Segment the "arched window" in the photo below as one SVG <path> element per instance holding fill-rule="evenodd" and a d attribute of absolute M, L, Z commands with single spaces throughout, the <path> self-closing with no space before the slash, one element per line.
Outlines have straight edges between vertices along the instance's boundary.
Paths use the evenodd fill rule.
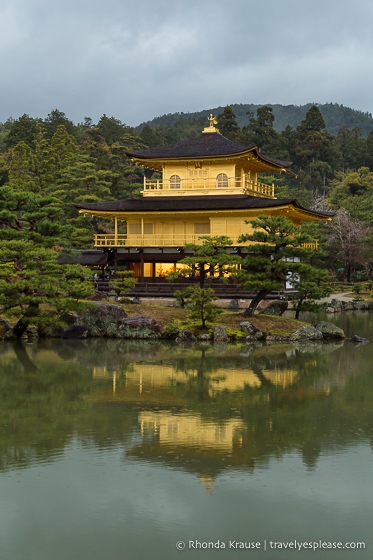
<path fill-rule="evenodd" d="M 217 175 L 217 186 L 220 188 L 227 188 L 228 186 L 228 177 L 225 173 L 221 173 Z"/>
<path fill-rule="evenodd" d="M 176 175 L 172 175 L 170 178 L 170 188 L 173 189 L 179 189 L 180 187 L 181 181 L 180 176 Z"/>

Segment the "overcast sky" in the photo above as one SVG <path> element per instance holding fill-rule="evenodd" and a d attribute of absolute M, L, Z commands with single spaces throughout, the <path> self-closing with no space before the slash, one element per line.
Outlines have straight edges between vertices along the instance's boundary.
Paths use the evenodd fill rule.
<path fill-rule="evenodd" d="M 23 114 L 44 118 L 56 107 L 76 123 L 88 116 L 96 122 L 104 113 L 132 126 L 166 113 L 195 111 L 236 103 L 276 104 L 295 104 L 335 102 L 358 110 L 373 112 L 373 2 L 366 0 L 254 0 L 2 0 L 0 4 L 0 46 L 1 68 L 0 91 L 0 122 L 10 117 L 17 118 Z"/>

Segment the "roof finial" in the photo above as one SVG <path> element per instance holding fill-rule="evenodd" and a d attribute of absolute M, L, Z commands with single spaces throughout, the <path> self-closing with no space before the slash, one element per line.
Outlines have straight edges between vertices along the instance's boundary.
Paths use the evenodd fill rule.
<path fill-rule="evenodd" d="M 209 127 L 207 127 L 203 129 L 203 133 L 219 132 L 219 128 L 218 130 L 214 125 L 218 124 L 217 123 L 217 119 L 211 113 L 209 117 L 207 117 L 209 121 L 210 124 Z"/>

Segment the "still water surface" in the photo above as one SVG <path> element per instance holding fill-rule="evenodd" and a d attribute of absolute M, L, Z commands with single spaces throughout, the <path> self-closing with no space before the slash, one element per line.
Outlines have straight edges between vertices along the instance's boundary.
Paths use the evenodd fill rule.
<path fill-rule="evenodd" d="M 0 544 L 0 560 L 151 560 L 232 558 L 273 560 L 306 559 L 373 559 L 373 479 L 373 343 L 355 347 L 350 342 L 325 344 L 227 345 L 181 347 L 171 344 L 106 340 L 68 341 L 43 340 L 33 344 L 0 342 Z M 357 334 L 373 340 L 373 314 L 346 314 L 337 319 L 348 335 Z M 365 542 L 365 550 L 294 550 L 295 542 Z M 259 544 L 260 548 L 229 548 L 231 541 Z M 210 543 L 227 548 L 195 548 Z M 179 540 L 187 545 L 181 552 L 175 546 Z"/>

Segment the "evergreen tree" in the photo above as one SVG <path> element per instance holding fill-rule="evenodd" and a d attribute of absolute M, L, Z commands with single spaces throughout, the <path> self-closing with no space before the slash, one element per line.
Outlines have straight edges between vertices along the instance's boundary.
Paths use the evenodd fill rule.
<path fill-rule="evenodd" d="M 59 109 L 54 109 L 49 113 L 44 121 L 44 123 L 47 133 L 50 138 L 54 135 L 59 125 L 64 125 L 68 133 L 73 136 L 76 134 L 77 130 L 73 122 L 69 119 L 67 117 L 65 113 L 58 110 Z"/>
<path fill-rule="evenodd" d="M 297 273 L 292 278 L 292 288 L 297 291 L 289 297 L 295 304 L 295 318 L 299 320 L 299 315 L 301 311 L 308 311 L 315 312 L 319 311 L 321 306 L 318 302 L 321 299 L 329 296 L 332 292 L 331 282 L 332 278 L 328 270 L 318 269 L 312 266 L 300 264 Z"/>
<path fill-rule="evenodd" d="M 358 169 L 360 167 L 364 166 L 366 161 L 366 149 L 367 143 L 366 139 L 362 137 L 361 130 L 356 127 L 351 130 L 344 126 L 339 130 L 335 140 L 335 146 L 340 154 L 341 170 L 344 172 L 348 170 Z"/>
<path fill-rule="evenodd" d="M 138 136 L 126 132 L 120 139 L 120 141 L 113 143 L 111 147 L 111 155 L 110 166 L 112 173 L 112 181 L 111 192 L 113 197 L 121 199 L 130 198 L 135 198 L 140 196 L 140 192 L 143 188 L 144 168 L 133 163 L 124 152 L 138 150 L 145 147 L 141 140 Z"/>
<path fill-rule="evenodd" d="M 94 128 L 87 129 L 81 138 L 81 142 L 79 148 L 79 153 L 89 156 L 90 160 L 95 162 L 96 170 L 109 170 L 110 166 L 111 154 L 109 145 L 107 143 L 97 127 L 92 127 Z"/>
<path fill-rule="evenodd" d="M 206 322 L 213 322 L 218 315 L 224 311 L 212 303 L 213 301 L 217 299 L 213 289 L 200 287 L 201 286 L 190 286 L 184 290 L 175 292 L 175 295 L 178 300 L 183 302 L 183 306 L 187 307 L 191 312 L 190 319 L 199 321 L 202 328 L 206 328 Z"/>
<path fill-rule="evenodd" d="M 57 154 L 52 148 L 50 140 L 47 135 L 47 131 L 42 123 L 37 124 L 37 131 L 34 143 L 34 154 L 33 154 L 35 165 L 35 174 L 41 189 L 49 188 L 53 182 L 57 164 Z"/>
<path fill-rule="evenodd" d="M 90 296 L 93 292 L 93 285 L 90 279 L 90 272 L 79 265 L 60 265 L 57 260 L 59 255 L 55 250 L 47 249 L 23 239 L 18 241 L 3 241 L 0 259 L 0 312 L 12 312 L 19 319 L 13 330 L 16 337 L 20 338 L 29 324 L 33 324 L 40 328 L 51 322 L 55 316 L 61 314 L 67 310 L 76 309 L 76 300 Z"/>
<path fill-rule="evenodd" d="M 272 107 L 268 106 L 262 106 L 257 109 L 257 116 L 255 119 L 252 112 L 248 112 L 249 120 L 248 126 L 244 127 L 243 132 L 245 134 L 247 143 L 256 145 L 263 153 L 274 156 L 279 156 L 279 135 L 275 130 L 273 124 L 275 119 L 273 112 Z"/>
<path fill-rule="evenodd" d="M 303 262 L 302 267 L 310 257 L 310 252 L 302 247 L 302 244 L 310 242 L 310 236 L 284 216 L 263 216 L 251 222 L 255 233 L 242 235 L 239 241 L 243 242 L 250 241 L 254 243 L 250 247 L 250 254 L 243 259 L 242 268 L 237 275 L 238 280 L 244 285 L 245 289 L 257 292 L 244 314 L 250 316 L 254 313 L 259 303 L 272 291 L 282 290 L 289 275 L 295 276 L 299 271 L 301 258 Z"/>
<path fill-rule="evenodd" d="M 306 138 L 310 132 L 322 132 L 326 127 L 324 119 L 318 107 L 313 105 L 307 112 L 304 120 L 300 124 L 297 129 L 298 133 L 301 138 Z"/>
<path fill-rule="evenodd" d="M 25 142 L 21 141 L 10 151 L 8 163 L 8 174 L 9 180 L 12 185 L 22 185 L 32 190 L 36 190 L 36 184 L 35 161 L 34 154 L 31 148 Z"/>
<path fill-rule="evenodd" d="M 236 116 L 232 110 L 231 106 L 226 106 L 223 111 L 223 113 L 220 113 L 217 118 L 218 122 L 218 127 L 221 134 L 227 138 L 235 142 L 239 142 L 241 138 L 240 137 L 240 128 L 236 120 Z"/>
<path fill-rule="evenodd" d="M 204 288 L 206 282 L 214 278 L 215 273 L 218 273 L 218 279 L 223 280 L 227 278 L 237 266 L 240 262 L 240 257 L 236 255 L 227 252 L 226 247 L 232 245 L 232 241 L 227 236 L 200 236 L 202 244 L 186 244 L 185 251 L 194 253 L 185 257 L 178 262 L 185 267 L 167 275 L 169 280 L 173 280 L 177 278 L 184 277 L 198 278 L 200 288 Z"/>
<path fill-rule="evenodd" d="M 299 181 L 302 187 L 312 192 L 313 196 L 327 192 L 329 182 L 333 177 L 333 169 L 339 164 L 340 158 L 340 154 L 336 148 L 335 143 L 335 139 L 325 129 L 325 123 L 320 111 L 317 106 L 312 106 L 307 113 L 305 118 L 301 123 L 297 129 L 297 133 L 294 156 L 295 156 L 294 163 L 299 167 Z"/>
<path fill-rule="evenodd" d="M 10 130 L 8 132 L 4 141 L 6 148 L 11 148 L 15 147 L 18 143 L 22 142 L 26 143 L 29 147 L 33 147 L 33 143 L 36 135 L 38 122 L 40 122 L 40 119 L 35 119 L 26 114 L 24 114 L 18 119 L 12 122 Z"/>
<path fill-rule="evenodd" d="M 146 124 L 142 129 L 140 133 L 140 137 L 145 146 L 149 148 L 159 147 L 164 145 L 164 141 L 163 137 L 160 133 L 159 129 L 155 129 Z"/>
<path fill-rule="evenodd" d="M 104 139 L 109 146 L 115 142 L 119 141 L 121 137 L 124 134 L 129 131 L 129 127 L 120 121 L 120 120 L 113 117 L 107 117 L 105 113 L 100 119 L 97 124 L 97 128 L 99 133 Z"/>
<path fill-rule="evenodd" d="M 57 129 L 52 138 L 51 143 L 51 147 L 54 152 L 55 156 L 56 167 L 61 169 L 64 166 L 73 164 L 77 157 L 78 151 L 77 145 L 74 137 L 70 135 L 64 125 L 58 125 Z"/>

